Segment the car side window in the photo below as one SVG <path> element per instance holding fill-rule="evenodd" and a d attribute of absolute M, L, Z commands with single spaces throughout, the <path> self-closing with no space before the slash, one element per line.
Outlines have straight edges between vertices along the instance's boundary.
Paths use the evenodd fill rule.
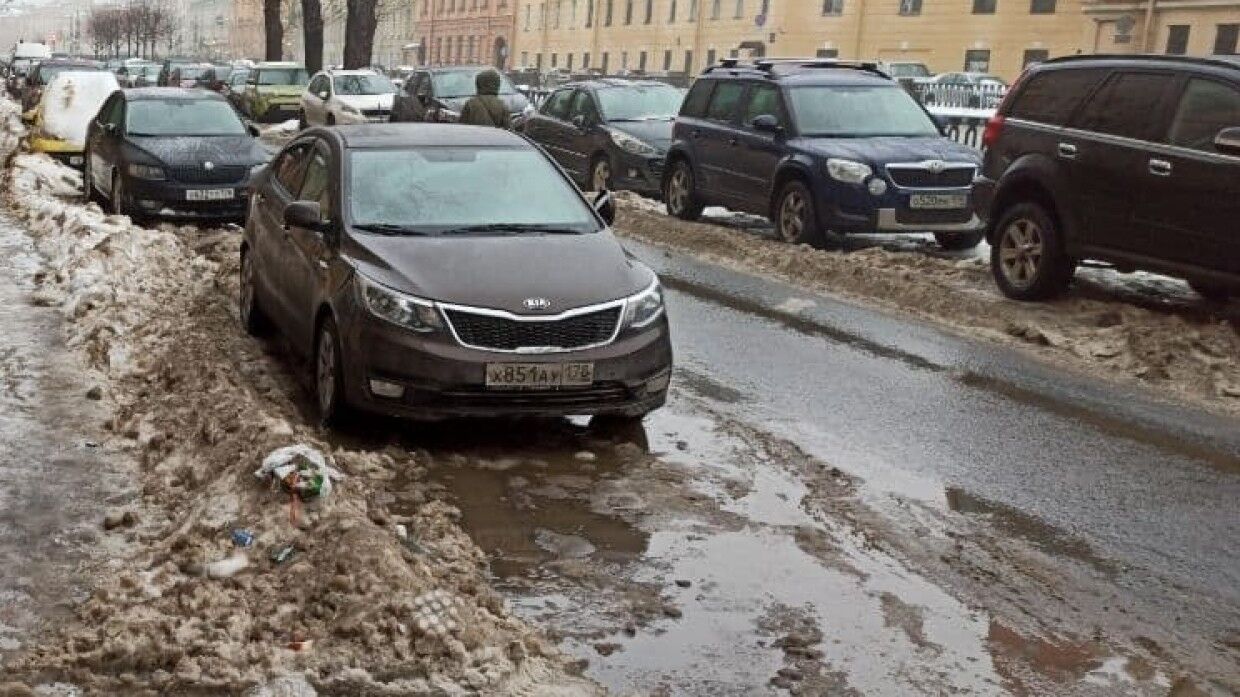
<path fill-rule="evenodd" d="M 598 110 L 594 102 L 593 96 L 587 90 L 578 90 L 574 97 L 570 113 L 570 118 L 574 119 L 579 116 L 583 117 L 587 124 L 599 122 Z"/>
<path fill-rule="evenodd" d="M 1102 81 L 1107 73 L 1099 69 L 1063 69 L 1035 74 L 1020 91 L 1008 115 L 1014 118 L 1052 125 L 1065 125 L 1083 101 Z"/>
<path fill-rule="evenodd" d="M 682 106 L 680 116 L 699 118 L 703 117 L 714 86 L 717 81 L 709 80 L 699 80 L 690 90 Z"/>
<path fill-rule="evenodd" d="M 276 181 L 288 194 L 299 191 L 302 179 L 301 175 L 305 158 L 310 146 L 303 143 L 294 146 L 285 152 L 273 166 Z"/>
<path fill-rule="evenodd" d="M 1171 124 L 1168 139 L 1169 144 L 1208 152 L 1215 152 L 1214 141 L 1220 130 L 1232 127 L 1240 127 L 1240 91 L 1229 85 L 1212 80 L 1193 78 L 1188 81 Z"/>
<path fill-rule="evenodd" d="M 745 84 L 741 82 L 721 82 L 716 88 L 711 98 L 706 114 L 706 119 L 714 121 L 728 123 L 734 122 L 738 114 L 741 98 L 745 90 Z"/>
<path fill-rule="evenodd" d="M 752 90 L 743 115 L 743 124 L 750 125 L 757 116 L 768 115 L 775 116 L 782 127 L 786 122 L 783 113 L 778 88 L 768 84 L 758 84 Z"/>
<path fill-rule="evenodd" d="M 114 114 L 121 100 L 120 96 L 114 95 L 106 101 L 100 110 L 97 119 L 100 124 L 117 123 L 114 118 Z"/>
<path fill-rule="evenodd" d="M 1076 120 L 1076 127 L 1084 130 L 1141 140 L 1150 140 L 1156 116 L 1168 90 L 1173 86 L 1175 79 L 1173 75 L 1158 73 L 1118 73 L 1094 94 Z"/>
<path fill-rule="evenodd" d="M 306 167 L 303 183 L 297 200 L 316 202 L 320 204 L 321 218 L 326 221 L 332 219 L 330 188 L 330 173 L 328 155 L 319 148 L 315 148 Z"/>
<path fill-rule="evenodd" d="M 571 89 L 561 89 L 554 92 L 547 100 L 543 107 L 542 113 L 553 118 L 563 120 L 567 120 L 570 106 L 575 90 Z"/>

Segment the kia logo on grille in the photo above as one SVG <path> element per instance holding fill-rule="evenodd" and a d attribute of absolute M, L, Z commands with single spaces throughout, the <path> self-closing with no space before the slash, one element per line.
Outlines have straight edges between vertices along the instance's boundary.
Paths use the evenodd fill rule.
<path fill-rule="evenodd" d="M 931 160 L 924 163 L 928 171 L 933 174 L 941 174 L 946 168 L 946 163 L 940 160 Z"/>
<path fill-rule="evenodd" d="M 523 301 L 523 306 L 529 310 L 548 310 L 551 306 L 551 301 L 545 298 L 533 297 L 535 298 L 528 298 Z"/>
<path fill-rule="evenodd" d="M 203 168 L 208 171 L 213 170 L 215 166 L 213 162 L 209 161 L 203 162 Z"/>

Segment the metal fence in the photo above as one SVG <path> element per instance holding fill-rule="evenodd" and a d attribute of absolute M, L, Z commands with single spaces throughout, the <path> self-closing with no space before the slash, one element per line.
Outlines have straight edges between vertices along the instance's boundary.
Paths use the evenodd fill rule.
<path fill-rule="evenodd" d="M 999 83 L 955 84 L 951 83 L 915 82 L 905 84 L 906 89 L 922 103 L 928 107 L 935 106 L 982 109 L 996 109 L 1009 88 Z"/>

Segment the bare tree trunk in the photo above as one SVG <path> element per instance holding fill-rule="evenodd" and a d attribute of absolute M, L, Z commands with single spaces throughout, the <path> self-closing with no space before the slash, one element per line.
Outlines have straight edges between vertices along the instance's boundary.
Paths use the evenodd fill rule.
<path fill-rule="evenodd" d="M 321 0 L 301 0 L 303 23 L 304 63 L 308 73 L 313 74 L 322 69 L 324 33 L 321 5 Z"/>
<path fill-rule="evenodd" d="M 265 53 L 265 59 L 269 61 L 278 61 L 283 59 L 283 27 L 281 21 L 281 11 L 280 0 L 263 0 L 264 6 L 264 17 L 266 44 Z"/>
<path fill-rule="evenodd" d="M 374 38 L 377 26 L 377 0 L 347 0 L 346 30 L 343 63 L 345 69 L 355 69 L 367 67 L 371 64 Z"/>

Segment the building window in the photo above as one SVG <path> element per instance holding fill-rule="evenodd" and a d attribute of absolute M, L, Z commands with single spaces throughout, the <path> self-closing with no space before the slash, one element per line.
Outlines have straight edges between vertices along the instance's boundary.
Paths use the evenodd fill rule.
<path fill-rule="evenodd" d="M 621 55 L 621 70 L 627 72 L 628 68 L 628 51 L 623 51 Z"/>
<path fill-rule="evenodd" d="M 581 66 L 582 70 L 587 70 L 590 66 L 590 53 L 585 51 L 582 56 Z"/>
<path fill-rule="evenodd" d="M 614 3 L 613 0 L 604 0 L 606 4 L 606 7 L 604 19 L 604 26 L 611 26 L 613 17 L 613 7 Z"/>
<path fill-rule="evenodd" d="M 525 9 L 526 9 L 525 17 L 524 30 L 529 32 L 531 28 L 532 5 L 526 5 Z"/>
<path fill-rule="evenodd" d="M 669 23 L 673 23 L 676 21 L 677 7 L 677 0 L 670 0 Z"/>
<path fill-rule="evenodd" d="M 838 58 L 839 53 L 838 49 L 818 49 L 816 52 L 816 58 L 825 58 L 829 59 Z"/>
<path fill-rule="evenodd" d="M 697 21 L 698 9 L 698 0 L 689 0 L 689 10 L 688 21 L 693 22 Z"/>
<path fill-rule="evenodd" d="M 573 70 L 574 56 L 571 52 L 566 57 L 566 66 L 567 70 L 571 71 Z"/>
<path fill-rule="evenodd" d="M 609 65 L 609 52 L 603 52 L 602 55 L 601 71 L 605 76 L 607 74 Z"/>
<path fill-rule="evenodd" d="M 1027 68 L 1032 65 L 1048 60 L 1049 56 L 1048 50 L 1044 49 L 1028 49 L 1024 51 L 1022 61 L 1022 69 Z"/>
<path fill-rule="evenodd" d="M 1184 55 L 1187 51 L 1190 29 L 1190 25 L 1170 25 L 1169 30 L 1165 53 L 1169 55 Z"/>
<path fill-rule="evenodd" d="M 744 17 L 744 0 L 736 0 L 736 4 L 734 16 L 735 19 L 740 19 Z"/>
<path fill-rule="evenodd" d="M 997 4 L 997 0 L 973 0 L 972 14 L 995 14 Z"/>
<path fill-rule="evenodd" d="M 720 19 L 721 8 L 721 4 L 722 0 L 712 0 L 710 19 L 715 20 Z"/>
<path fill-rule="evenodd" d="M 1217 25 L 1217 30 L 1213 53 L 1216 55 L 1236 55 L 1240 38 L 1240 24 L 1221 24 Z"/>
<path fill-rule="evenodd" d="M 684 71 L 686 75 L 692 74 L 693 70 L 693 52 L 689 49 L 685 54 Z"/>
<path fill-rule="evenodd" d="M 1030 11 L 1031 14 L 1053 14 L 1056 10 L 1056 0 L 1031 0 Z"/>
<path fill-rule="evenodd" d="M 575 28 L 577 20 L 578 0 L 572 0 L 571 8 L 570 23 L 570 28 Z"/>
<path fill-rule="evenodd" d="M 666 50 L 664 55 L 663 66 L 663 72 L 671 72 L 671 67 L 672 57 L 673 55 L 671 50 Z"/>
<path fill-rule="evenodd" d="M 543 54 L 541 53 L 536 54 L 535 65 L 536 68 L 541 71 L 543 64 Z"/>
<path fill-rule="evenodd" d="M 824 0 L 822 7 L 822 14 L 834 16 L 842 15 L 844 0 Z"/>
<path fill-rule="evenodd" d="M 633 4 L 634 0 L 626 0 L 625 17 L 625 25 L 632 25 L 633 13 Z"/>
<path fill-rule="evenodd" d="M 529 56 L 528 52 L 522 52 L 521 57 L 521 67 L 529 67 Z"/>
<path fill-rule="evenodd" d="M 553 27 L 558 29 L 560 26 L 562 10 L 562 0 L 556 0 L 554 7 Z"/>
<path fill-rule="evenodd" d="M 900 0 L 899 7 L 899 15 L 906 16 L 921 15 L 922 0 Z"/>
<path fill-rule="evenodd" d="M 647 66 L 647 52 L 642 50 L 639 54 L 639 63 L 638 70 L 645 73 Z"/>
<path fill-rule="evenodd" d="M 648 25 L 651 24 L 653 18 L 654 4 L 653 0 L 646 0 L 645 13 L 645 18 L 644 23 Z"/>
<path fill-rule="evenodd" d="M 554 52 L 550 54 L 550 67 L 554 69 L 558 64 L 558 54 Z"/>
<path fill-rule="evenodd" d="M 990 71 L 990 50 L 984 49 L 978 50 L 966 50 L 964 61 L 964 71 L 986 73 Z"/>
<path fill-rule="evenodd" d="M 706 64 L 707 66 L 711 66 L 715 65 L 716 61 L 716 51 L 713 47 L 707 51 Z"/>
<path fill-rule="evenodd" d="M 585 27 L 589 28 L 593 26 L 594 12 L 594 5 L 596 0 L 587 0 Z"/>

